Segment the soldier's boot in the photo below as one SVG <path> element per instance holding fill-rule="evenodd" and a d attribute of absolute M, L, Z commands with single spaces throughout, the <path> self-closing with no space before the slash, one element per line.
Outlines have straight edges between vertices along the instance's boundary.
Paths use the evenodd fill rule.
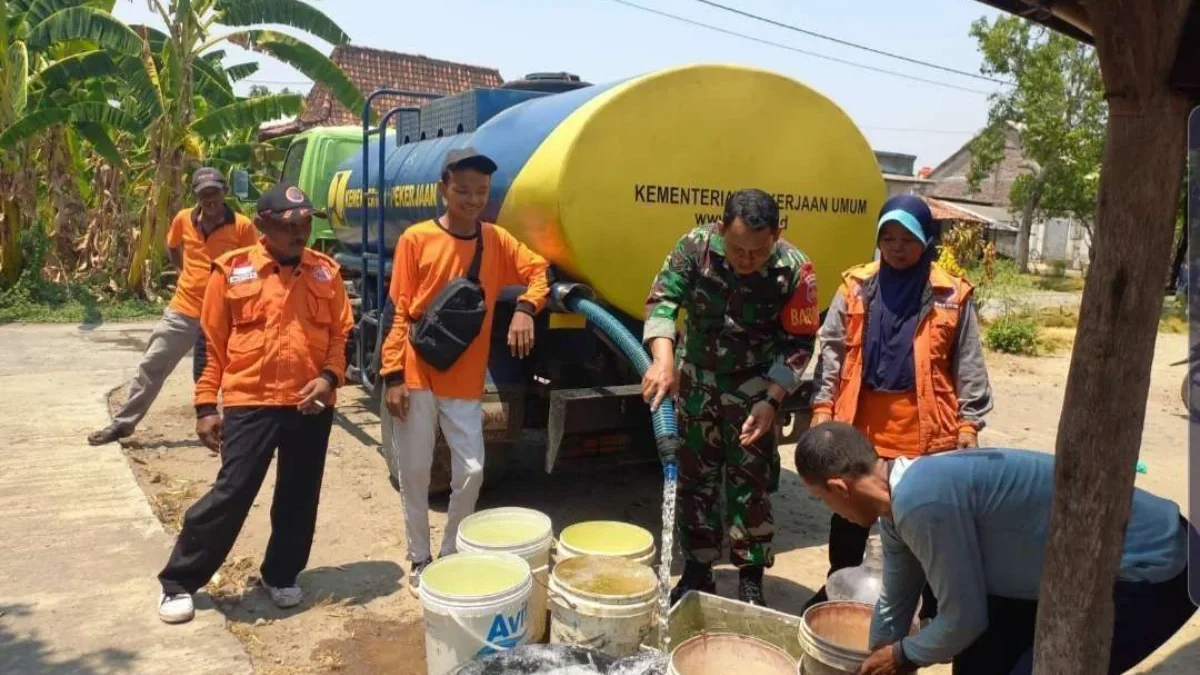
<path fill-rule="evenodd" d="M 711 594 L 716 594 L 716 586 L 710 565 L 692 561 L 687 561 L 680 580 L 671 592 L 670 597 L 670 602 L 673 606 L 688 592 L 694 590 Z"/>
<path fill-rule="evenodd" d="M 763 591 L 763 579 L 765 568 L 761 566 L 747 566 L 739 570 L 738 600 L 753 605 L 767 607 Z"/>

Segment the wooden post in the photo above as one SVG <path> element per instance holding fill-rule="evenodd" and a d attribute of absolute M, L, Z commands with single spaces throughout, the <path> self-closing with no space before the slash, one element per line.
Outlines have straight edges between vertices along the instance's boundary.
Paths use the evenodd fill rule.
<path fill-rule="evenodd" d="M 1163 298 L 1163 273 L 1170 259 L 1174 222 L 1186 152 L 1187 97 L 1168 88 L 1168 77 L 1190 0 L 1088 0 L 1087 5 L 1110 107 L 1099 199 L 1094 260 L 1087 280 L 1058 433 L 1055 489 L 1039 604 L 1034 673 L 1041 675 L 1091 675 L 1107 672 L 1113 622 L 1112 591 L 1121 556 L 1145 414 L 1152 359 Z"/>

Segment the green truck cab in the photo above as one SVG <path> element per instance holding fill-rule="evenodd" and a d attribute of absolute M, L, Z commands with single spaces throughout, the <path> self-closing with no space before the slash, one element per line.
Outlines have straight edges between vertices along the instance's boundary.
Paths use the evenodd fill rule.
<path fill-rule="evenodd" d="M 289 146 L 282 170 L 282 180 L 296 184 L 310 199 L 318 209 L 328 209 L 330 183 L 339 166 L 348 159 L 361 153 L 363 142 L 363 130 L 359 127 L 344 126 L 314 128 L 298 134 Z M 315 219 L 309 245 L 326 252 L 331 250 L 336 241 L 330 220 Z"/>

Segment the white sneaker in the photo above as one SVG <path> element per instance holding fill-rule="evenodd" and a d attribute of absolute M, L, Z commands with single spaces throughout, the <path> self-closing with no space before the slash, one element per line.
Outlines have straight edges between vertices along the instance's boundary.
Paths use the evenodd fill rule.
<path fill-rule="evenodd" d="M 276 606 L 282 609 L 294 607 L 302 603 L 304 598 L 302 589 L 297 586 L 292 586 L 280 588 L 276 588 L 271 586 L 264 581 L 261 582 Z"/>
<path fill-rule="evenodd" d="M 169 595 L 160 594 L 159 609 L 159 616 L 162 621 L 169 624 L 176 624 L 188 622 L 193 618 L 195 613 L 192 595 L 185 593 Z"/>

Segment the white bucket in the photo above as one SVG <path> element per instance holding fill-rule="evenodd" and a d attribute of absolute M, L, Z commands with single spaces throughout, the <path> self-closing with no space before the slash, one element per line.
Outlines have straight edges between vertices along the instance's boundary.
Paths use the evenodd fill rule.
<path fill-rule="evenodd" d="M 626 558 L 645 565 L 653 565 L 657 552 L 653 535 L 650 531 L 632 524 L 616 521 L 586 521 L 569 526 L 560 533 L 557 544 L 555 558 L 556 564 L 574 557 L 589 555 L 612 556 Z"/>
<path fill-rule="evenodd" d="M 615 658 L 622 658 L 636 654 L 654 626 L 658 601 L 658 579 L 650 567 L 627 559 L 608 556 L 577 556 L 556 564 L 550 579 L 551 619 L 550 644 L 571 644 L 590 648 Z"/>
<path fill-rule="evenodd" d="M 529 600 L 533 582 L 528 563 L 512 553 L 489 552 L 485 553 L 457 553 L 440 559 L 426 567 L 421 576 L 419 595 L 425 613 L 427 675 L 445 675 L 459 665 L 476 657 L 507 650 L 527 642 Z"/>
<path fill-rule="evenodd" d="M 787 652 L 762 640 L 744 635 L 724 633 L 704 633 L 684 641 L 672 652 L 668 669 L 669 675 L 727 675 L 735 673 L 753 673 L 757 675 L 792 675 L 796 668 L 796 662 Z"/>
<path fill-rule="evenodd" d="M 870 655 L 869 644 L 870 623 L 875 606 L 862 603 L 841 601 L 830 601 L 816 604 L 805 611 L 799 629 L 798 640 L 804 654 L 798 666 L 798 675 L 840 675 L 856 673 L 864 660 Z M 915 620 L 909 635 L 914 634 L 919 630 L 919 625 Z"/>
<path fill-rule="evenodd" d="M 507 507 L 480 511 L 461 521 L 456 540 L 458 552 L 508 552 L 523 558 L 532 570 L 533 580 L 529 612 L 529 643 L 541 642 L 545 637 L 547 626 L 547 589 L 551 551 L 553 543 L 553 531 L 551 519 L 539 511 L 517 507 Z"/>

